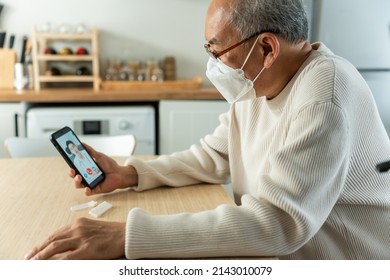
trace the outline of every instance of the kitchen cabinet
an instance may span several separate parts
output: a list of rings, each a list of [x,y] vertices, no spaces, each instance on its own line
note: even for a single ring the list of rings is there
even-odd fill
[[[1,145],[0,152],[0,158],[8,157],[5,150],[4,144],[4,140],[8,137],[19,135],[20,136],[25,136],[24,128],[25,124],[24,123],[24,104],[20,103],[0,103],[0,121],[1,125],[0,134],[0,141]]]
[[[92,83],[94,90],[99,90],[100,82],[99,72],[98,41],[98,31],[94,28],[88,33],[73,34],[65,33],[47,33],[39,32],[34,29],[32,35],[32,48],[34,72],[34,86],[35,90],[41,90],[41,83],[59,83],[63,84],[76,83]],[[59,63],[65,71],[59,71],[62,73],[57,73],[45,74],[50,70],[48,64]],[[55,50],[57,54],[52,54],[50,50],[54,50],[53,45],[61,46],[59,50]],[[78,49],[75,52],[72,48]],[[89,70],[86,73],[85,69]],[[80,74],[76,73],[80,71]]]
[[[219,115],[229,110],[229,104],[225,101],[161,101],[159,105],[159,148],[160,154],[168,154],[187,149],[193,144],[199,145],[199,140],[208,134],[212,133],[219,123]]]

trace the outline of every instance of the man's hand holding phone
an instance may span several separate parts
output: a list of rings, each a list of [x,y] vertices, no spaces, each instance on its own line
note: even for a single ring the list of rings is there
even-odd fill
[[[70,127],[65,126],[61,129],[51,134],[50,140],[55,147],[61,155],[71,168],[75,170],[77,174],[80,174],[83,184],[91,189],[95,188],[98,185],[105,180],[105,175],[97,163],[93,159],[74,132]]]
[[[114,159],[94,150],[93,148],[86,144],[81,143],[79,139],[72,129],[68,127],[65,127],[52,134],[50,140],[64,159],[67,162],[71,169],[69,174],[74,179],[74,183],[77,188],[85,188],[85,195],[91,195],[101,193],[106,193],[111,192],[119,188],[124,188],[134,186],[138,184],[138,176],[136,170],[130,166],[119,166]]]
[[[105,174],[106,177],[105,180],[98,185],[93,189],[88,188],[82,184],[82,180],[81,176],[77,174],[75,170],[71,168],[69,174],[72,179],[73,177],[75,188],[84,188],[84,193],[88,196],[103,193],[108,193],[113,191],[117,189],[130,187],[138,184],[138,176],[136,170],[131,166],[121,166],[113,159],[109,157],[102,153],[98,152],[88,145],[83,143],[88,152],[101,168]]]

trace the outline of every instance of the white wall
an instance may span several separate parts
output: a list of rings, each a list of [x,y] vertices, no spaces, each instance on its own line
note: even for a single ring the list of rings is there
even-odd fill
[[[309,23],[309,41],[312,41],[312,26],[313,18],[315,21],[313,10],[315,8],[316,4],[315,2],[319,0],[303,0],[307,12]]]
[[[64,23],[76,25],[82,23],[88,26],[96,26],[100,31],[100,49],[101,69],[105,68],[108,58],[132,58],[145,59],[152,58],[161,59],[165,56],[172,55],[176,57],[178,79],[190,79],[197,75],[203,76],[206,83],[205,71],[208,57],[203,49],[204,41],[204,18],[210,0],[65,0],[0,0],[1,4],[5,6],[0,17],[0,28],[6,30],[8,34],[13,33],[17,35],[14,48],[20,54],[22,36],[31,33],[32,25],[42,25],[48,22],[58,26]]]
[[[95,26],[100,29],[100,47],[101,73],[107,65],[107,60],[117,58],[122,59],[133,58],[144,59],[153,58],[160,59],[168,55],[175,55],[177,64],[177,75],[179,79],[190,79],[197,75],[202,75],[206,84],[210,84],[205,75],[206,65],[208,57],[203,50],[204,38],[204,24],[205,14],[210,0],[65,0],[0,0],[5,7],[0,17],[0,28],[5,29],[9,35],[14,32],[17,36],[14,48],[20,54],[22,36],[30,33],[33,25],[42,26],[48,22],[55,27],[65,23],[76,25],[80,23],[90,26]],[[304,0],[310,10],[312,0]]]

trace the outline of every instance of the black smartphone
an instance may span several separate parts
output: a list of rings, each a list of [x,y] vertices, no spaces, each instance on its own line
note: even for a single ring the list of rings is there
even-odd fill
[[[66,126],[52,134],[50,140],[71,168],[73,168],[77,173],[81,175],[83,184],[91,189],[95,188],[95,187],[105,179],[105,174],[99,166],[93,159],[87,151],[75,133],[72,129]]]

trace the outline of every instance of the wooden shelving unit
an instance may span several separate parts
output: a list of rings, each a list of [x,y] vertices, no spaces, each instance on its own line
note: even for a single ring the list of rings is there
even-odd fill
[[[34,72],[34,86],[35,90],[39,90],[42,88],[41,83],[83,83],[88,82],[93,84],[94,90],[99,90],[100,83],[99,70],[99,59],[98,36],[98,32],[96,28],[93,28],[89,34],[73,34],[51,33],[42,33],[33,28],[32,37],[32,53]],[[90,64],[91,75],[86,76],[68,75],[53,76],[45,75],[47,69],[47,65],[51,62],[71,63],[84,62]],[[90,50],[88,55],[80,55],[74,54],[70,55],[54,54],[44,54],[45,49],[55,42],[59,42],[73,44],[73,45],[80,41],[85,42],[89,45]]]

